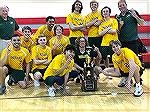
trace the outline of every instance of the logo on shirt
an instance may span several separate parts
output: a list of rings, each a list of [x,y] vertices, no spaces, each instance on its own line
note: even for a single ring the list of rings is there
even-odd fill
[[[13,22],[10,22],[10,24],[13,24]]]

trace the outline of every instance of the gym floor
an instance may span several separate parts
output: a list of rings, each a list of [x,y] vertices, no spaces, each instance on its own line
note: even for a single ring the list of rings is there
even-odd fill
[[[125,87],[120,88],[117,86],[120,80],[119,78],[108,79],[102,74],[100,74],[100,78],[97,85],[98,86],[98,90],[94,92],[82,92],[81,90],[81,86],[80,84],[76,85],[74,80],[68,83],[69,89],[68,89],[66,94],[65,95],[58,91],[57,92],[55,97],[49,97],[48,94],[47,87],[42,83],[39,89],[34,89],[33,82],[31,82],[30,87],[26,89],[21,89],[17,86],[8,86],[7,84],[7,90],[6,94],[2,95],[0,95],[0,112],[16,112],[20,111],[31,112],[37,111],[35,112],[49,112],[47,111],[56,112],[96,112],[100,111],[111,112],[130,112],[134,112],[138,111],[143,112],[150,112],[150,75],[150,69],[145,69],[143,76],[142,74],[143,84],[143,88],[144,92],[142,96],[140,97],[134,97],[132,93],[128,91]],[[134,88],[133,86],[133,90],[134,92]]]

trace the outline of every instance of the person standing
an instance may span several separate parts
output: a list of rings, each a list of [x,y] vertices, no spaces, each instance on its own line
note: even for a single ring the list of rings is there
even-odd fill
[[[134,50],[134,53],[138,54],[138,39],[137,41],[138,37],[138,24],[141,25],[145,24],[144,23],[144,21],[137,11],[132,8],[131,10],[127,9],[127,4],[125,0],[119,0],[118,5],[118,7],[121,13],[119,14],[121,15],[116,15],[116,19],[118,20],[119,26],[119,40],[121,41],[122,45],[122,47],[126,47],[132,50],[133,52]]]
[[[90,7],[92,12],[87,15],[84,20],[87,28],[88,28],[88,42],[90,46],[96,45],[95,46],[99,48],[100,48],[101,40],[102,42],[102,37],[99,37],[98,31],[99,27],[99,26],[101,23],[103,19],[102,14],[101,16],[101,11],[98,11],[99,4],[96,0],[92,0],[90,3]]]
[[[20,28],[19,27],[17,23],[14,18],[13,18],[9,16],[8,17],[9,8],[6,6],[2,6],[4,7],[0,7],[0,45],[1,45],[0,49],[0,53],[1,53],[3,49],[7,47],[8,43],[10,44],[10,41],[15,32],[16,31]]]
[[[109,7],[105,6],[101,11],[103,17],[103,21],[99,27],[99,36],[102,36],[102,40],[101,47],[102,58],[104,61],[106,67],[109,67],[109,59],[108,55],[110,55],[110,59],[113,53],[112,49],[109,46],[110,41],[113,40],[118,40],[118,36],[117,32],[118,28],[118,23],[116,19],[112,18],[110,18],[111,10]]]
[[[70,32],[69,39],[70,37],[70,42],[71,44],[75,44],[75,42],[76,38],[80,37],[84,37],[84,31],[86,31],[86,27],[83,23],[83,15],[82,17],[81,12],[83,8],[82,2],[78,0],[76,0],[72,6],[72,13],[67,16],[66,23],[67,24],[69,25]]]

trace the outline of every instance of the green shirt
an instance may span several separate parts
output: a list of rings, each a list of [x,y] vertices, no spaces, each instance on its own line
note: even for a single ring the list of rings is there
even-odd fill
[[[16,19],[12,19],[14,18],[8,16],[8,18],[6,22],[0,15],[0,39],[8,40],[11,39],[12,35],[13,37],[14,31],[15,31],[19,29],[19,27],[15,20]]]
[[[138,25],[137,20],[133,17],[129,11],[129,9],[123,17],[120,13],[119,17],[117,17],[118,22],[120,20],[122,20],[124,23],[120,31],[119,38],[119,39],[121,42],[125,42],[130,41],[137,40],[138,36]],[[137,15],[141,18],[141,16],[137,13],[139,12],[135,11]]]

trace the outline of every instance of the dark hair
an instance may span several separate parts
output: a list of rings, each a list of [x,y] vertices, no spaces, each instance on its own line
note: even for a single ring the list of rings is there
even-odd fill
[[[54,29],[54,33],[56,36],[56,31],[57,27],[60,27],[62,29],[62,33],[64,31],[63,27],[60,25],[55,25]]]
[[[69,44],[65,47],[64,52],[65,54],[65,50],[66,51],[70,50],[75,52],[75,48],[74,45],[70,44]]]
[[[119,3],[122,2],[124,2],[127,6],[126,0],[121,0],[118,2],[118,7],[119,5]]]
[[[11,39],[14,37],[20,37],[18,34],[14,34]]]
[[[80,40],[83,38],[85,41],[86,47],[88,44],[87,38],[86,40],[85,37],[80,37],[75,40],[75,44],[76,48],[78,48],[80,43]]]
[[[55,18],[52,16],[48,16],[47,18],[46,16],[46,21],[47,23],[49,19],[54,19],[55,22]]]
[[[29,26],[25,26],[22,28],[22,32],[25,30],[30,30],[28,31],[32,32],[32,30]]]
[[[102,13],[105,8],[108,8],[109,10],[110,15],[111,13],[111,8],[107,6],[106,6],[102,8],[101,13],[101,14],[103,18],[103,14]]]
[[[83,8],[82,2],[78,0],[77,0],[73,3],[72,7],[72,11],[73,13],[75,9],[75,5],[78,1],[81,5],[81,7],[79,11],[80,14]]]
[[[113,47],[112,46],[113,44],[117,45],[122,46],[121,42],[118,40],[112,40],[111,42],[110,40],[109,46]]]

